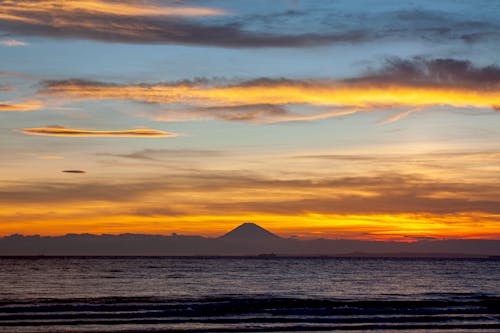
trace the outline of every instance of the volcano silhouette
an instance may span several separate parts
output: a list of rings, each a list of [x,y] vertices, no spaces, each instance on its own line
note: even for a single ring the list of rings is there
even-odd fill
[[[274,234],[254,223],[244,223],[222,236],[218,239],[241,241],[266,241],[280,239],[280,237]]]

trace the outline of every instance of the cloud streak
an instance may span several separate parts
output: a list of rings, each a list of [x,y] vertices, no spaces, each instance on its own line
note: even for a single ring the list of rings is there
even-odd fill
[[[10,39],[6,40],[0,41],[0,46],[13,47],[27,46],[28,44],[25,42],[20,41],[13,39]]]
[[[392,174],[379,174],[372,176],[325,178],[317,180],[301,179],[274,179],[254,174],[218,171],[200,173],[195,171],[187,174],[164,175],[138,180],[111,180],[106,181],[78,183],[42,182],[4,185],[0,190],[0,202],[13,205],[48,203],[59,205],[66,203],[104,201],[118,205],[123,202],[155,202],[162,207],[166,197],[174,210],[188,214],[200,213],[216,216],[222,212],[229,214],[306,214],[310,213],[327,214],[455,214],[480,212],[490,214],[500,214],[500,185],[494,184],[441,181],[416,175]]]
[[[13,91],[14,89],[14,87],[9,84],[6,84],[0,83],[0,91],[5,91],[5,92],[9,91]]]
[[[17,112],[34,111],[39,110],[45,105],[40,101],[35,100],[31,101],[18,103],[11,101],[0,101],[0,112]]]
[[[215,157],[220,157],[228,154],[228,152],[219,150],[204,150],[182,149],[143,149],[143,150],[120,154],[112,153],[100,153],[96,154],[97,156],[114,157],[124,158],[137,160],[148,161],[163,161],[173,159],[196,159],[201,158],[203,159]]]
[[[212,120],[215,119],[223,121],[231,121],[261,124],[269,124],[283,122],[307,121],[323,119],[338,116],[351,114],[359,111],[359,109],[336,107],[330,107],[334,110],[322,111],[318,111],[310,113],[300,113],[289,110],[291,106],[283,105],[261,104],[251,104],[249,105],[219,106],[201,107],[191,107],[187,109],[165,109],[150,111],[144,111],[144,115],[148,116],[158,121],[172,122],[187,121]]]
[[[75,79],[46,81],[42,82],[42,88],[37,94],[15,101],[0,101],[0,111],[31,111],[50,108],[59,108],[65,104],[73,102],[99,100],[122,100],[141,104],[145,107],[136,115],[148,117],[158,121],[173,122],[211,120],[265,124],[300,121],[309,121],[349,115],[354,113],[393,109],[404,109],[397,114],[378,123],[387,124],[401,120],[413,113],[435,106],[446,106],[456,108],[483,108],[497,110],[500,106],[500,68],[494,65],[478,67],[467,61],[451,59],[430,59],[416,58],[406,60],[395,58],[388,60],[382,69],[369,72],[359,76],[340,80],[328,79],[304,79],[298,80],[267,78],[244,81],[211,80],[203,79],[192,81],[128,84],[119,84]]]
[[[9,20],[28,22],[37,21],[36,15],[51,14],[56,17],[74,15],[81,13],[100,15],[143,16],[166,16],[185,17],[214,16],[227,14],[221,10],[199,7],[173,6],[160,5],[157,1],[144,1],[143,2],[128,0],[118,2],[102,0],[75,0],[71,1],[51,0],[23,1],[4,0],[0,2],[0,7],[3,11],[0,17]],[[27,17],[33,13],[35,17]]]
[[[326,34],[307,33],[292,35],[281,35],[263,32],[249,32],[241,29],[241,23],[232,22],[213,25],[193,20],[200,17],[223,15],[227,13],[223,10],[201,7],[167,6],[151,1],[134,1],[116,2],[96,0],[86,0],[68,1],[58,0],[18,1],[2,0],[0,4],[0,20],[3,30],[15,35],[61,38],[81,38],[109,42],[136,43],[206,45],[228,47],[300,47],[322,45],[331,43],[360,42],[371,38],[365,33],[357,31],[349,31]]]
[[[477,67],[468,62],[451,59],[428,60],[417,58],[410,61],[391,59],[383,69],[357,77],[341,80],[309,79],[299,80],[277,79],[261,79],[225,84],[203,80],[166,83],[126,85],[78,80],[48,81],[40,93],[45,96],[62,97],[77,100],[124,100],[157,105],[157,109],[151,112],[146,111],[145,115],[161,121],[186,121],[212,119],[260,123],[314,120],[362,112],[400,107],[409,109],[382,122],[387,123],[396,121],[428,107],[444,105],[459,108],[489,108],[496,109],[500,104],[500,68],[495,66]]]
[[[92,130],[76,129],[57,126],[58,127],[23,128],[22,133],[30,135],[47,136],[70,137],[142,137],[146,138],[165,137],[175,137],[179,134],[150,129],[117,130]]]
[[[86,171],[82,170],[79,170],[73,169],[71,170],[65,170],[61,171],[64,173],[77,174],[86,174]]]
[[[404,118],[405,118],[413,113],[418,112],[426,108],[424,107],[418,107],[400,113],[386,119],[379,122],[379,124],[387,124],[395,122]]]
[[[440,11],[418,10],[407,5],[397,6],[390,10],[370,14],[356,15],[343,5],[331,4],[320,10],[304,11],[291,10],[261,15],[229,12],[218,8],[184,6],[181,2],[171,6],[155,0],[130,0],[122,1],[100,0],[49,0],[27,1],[0,0],[0,24],[8,36],[37,36],[55,38],[75,38],[96,40],[105,42],[202,45],[237,48],[280,47],[304,47],[342,43],[359,43],[376,40],[398,39],[414,39],[436,42],[453,40],[464,43],[471,43],[497,41],[500,36],[499,27],[495,20],[487,17],[475,18],[468,15],[457,15],[445,10]],[[305,27],[303,31],[296,27]],[[214,17],[218,19],[207,20]]]

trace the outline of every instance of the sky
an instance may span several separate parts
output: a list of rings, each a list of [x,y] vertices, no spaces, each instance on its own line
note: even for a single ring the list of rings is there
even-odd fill
[[[500,20],[500,1],[385,1],[215,0],[211,1],[101,0],[50,0],[28,1],[0,0],[0,235],[61,235],[69,233],[102,233],[191,234],[215,237],[249,220],[285,237],[412,241],[431,238],[500,239]]]

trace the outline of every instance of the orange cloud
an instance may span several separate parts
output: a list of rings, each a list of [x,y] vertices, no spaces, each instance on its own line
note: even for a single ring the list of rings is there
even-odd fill
[[[43,103],[39,101],[31,101],[23,103],[14,103],[9,101],[1,102],[0,100],[0,112],[7,111],[5,112],[14,111],[20,112],[29,111],[33,111],[41,109],[43,105]]]
[[[252,81],[236,85],[217,87],[189,84],[169,85],[165,84],[151,85],[113,85],[76,81],[71,81],[56,83],[49,86],[46,92],[50,94],[58,94],[76,97],[82,99],[126,99],[152,103],[178,104],[185,103],[199,105],[222,106],[233,106],[267,104],[271,105],[306,104],[321,106],[348,106],[368,109],[401,106],[418,106],[447,105],[457,107],[469,107],[490,108],[494,105],[500,104],[500,90],[488,91],[457,87],[434,87],[388,84],[369,85],[365,84],[347,84],[342,82],[313,80],[302,82],[271,80],[266,82]]]
[[[164,105],[188,105],[183,109],[167,108],[154,111],[151,115],[155,120],[172,121],[180,121],[202,119],[213,119],[268,123],[284,121],[313,120],[361,112],[398,107],[407,107],[413,109],[385,121],[393,122],[413,112],[432,106],[444,105],[454,107],[491,108],[495,105],[500,105],[500,89],[492,90],[476,89],[469,87],[399,84],[385,83],[352,83],[340,81],[318,81],[256,80],[228,86],[213,86],[194,83],[139,85],[117,85],[79,81],[51,82],[43,93],[48,95],[68,97],[79,100],[98,100],[103,99],[126,100]],[[289,111],[291,107],[301,105],[312,106],[321,110],[310,114]]]
[[[0,202],[17,206],[40,203],[57,204],[89,201],[137,204],[141,203],[158,204],[156,208],[164,207],[166,195],[170,205],[176,206],[173,210],[187,214],[254,214],[299,215],[308,213],[327,214],[425,214],[449,214],[481,212],[491,214],[500,214],[500,185],[487,183],[488,179],[475,183],[440,181],[435,178],[386,174],[370,177],[346,177],[317,179],[313,181],[304,178],[288,179],[265,178],[246,172],[242,174],[231,172],[214,172],[195,170],[190,170],[185,173],[176,172],[144,179],[126,180],[90,181],[84,184],[61,184],[42,181],[0,187]],[[185,168],[187,163],[183,163],[181,167]]]
[[[58,127],[23,128],[22,132],[29,135],[52,136],[79,137],[174,137],[179,134],[161,131],[157,130],[149,129],[118,130],[87,130],[67,128],[58,126]]]
[[[494,215],[478,213],[470,214],[448,214],[444,215],[430,214],[396,214],[392,215],[374,214],[296,214],[275,215],[271,214],[179,215],[169,214],[167,208],[164,215],[141,216],[133,215],[122,206],[112,207],[86,203],[78,203],[68,207],[27,207],[22,211],[8,207],[3,207],[0,216],[3,222],[0,228],[0,235],[8,235],[13,233],[51,235],[61,235],[69,233],[109,233],[113,234],[128,233],[159,234],[169,235],[173,232],[216,237],[222,235],[233,226],[249,221],[264,225],[283,237],[298,236],[302,238],[335,238],[374,240],[401,240],[406,241],[423,237],[475,239],[500,239],[500,230],[498,226],[500,215]]]
[[[0,3],[1,14],[0,19],[27,22],[38,22],[31,14],[49,13],[55,16],[83,13],[83,12],[101,15],[142,16],[212,16],[225,14],[224,11],[214,9],[199,7],[169,6],[165,6],[151,1],[149,2],[125,1],[115,2],[96,0],[74,0],[70,1],[52,0],[26,1],[13,1],[5,0]],[[63,25],[76,25],[81,22],[59,21],[56,24]]]
[[[454,61],[447,59],[418,65],[425,67],[421,71],[426,73],[433,68],[437,73],[420,74],[417,69],[413,70],[415,76],[410,76],[396,65],[377,74],[364,76],[354,79],[336,80],[306,80],[262,79],[222,85],[204,80],[168,83],[124,85],[78,80],[46,81],[42,90],[26,102],[0,101],[0,111],[31,111],[50,107],[59,109],[61,104],[87,100],[124,100],[141,103],[154,104],[159,106],[153,110],[147,108],[140,114],[156,120],[170,122],[214,119],[226,121],[237,121],[253,123],[269,123],[316,120],[365,112],[395,108],[404,108],[401,112],[378,123],[385,124],[401,120],[411,114],[433,106],[447,106],[457,108],[488,108],[497,110],[500,103],[500,68],[493,66],[478,69],[467,62]],[[447,81],[443,82],[442,77],[446,77]]]
[[[124,85],[80,80],[48,81],[40,95],[67,98],[73,100],[126,100],[144,103],[158,104],[159,108],[147,114],[157,120],[168,121],[181,121],[203,119],[213,119],[265,123],[322,119],[330,117],[397,107],[409,109],[381,122],[386,123],[397,121],[413,113],[432,106],[447,106],[457,108],[496,108],[500,103],[500,68],[496,66],[477,67],[469,62],[450,59],[428,60],[417,58],[409,61],[393,60],[379,71],[344,80],[314,80],[260,79],[227,84],[220,84],[206,80],[186,81],[169,83]]]
[[[110,174],[101,169],[99,178],[74,176],[67,182],[57,178],[49,180],[9,182],[0,186],[0,234],[17,233],[63,234],[70,232],[114,233],[127,232],[156,233],[187,232],[195,234],[216,235],[229,229],[228,224],[251,221],[270,226],[280,234],[311,237],[320,232],[323,237],[339,237],[371,239],[402,239],[406,237],[423,237],[500,238],[500,185],[494,181],[498,170],[482,171],[481,178],[447,173],[441,178],[436,174],[424,176],[389,173],[360,177],[349,176],[332,178],[331,170],[340,171],[331,167],[327,176],[313,177],[309,167],[306,176],[291,178],[290,171],[300,173],[289,160],[277,156],[281,164],[279,176],[261,176],[266,170],[257,167],[259,174],[248,171],[194,169],[192,161],[201,159],[198,151],[191,152],[191,156],[184,156],[177,166],[167,163],[175,157],[163,158],[161,174],[150,172],[144,160],[162,154],[172,154],[168,151],[141,151],[128,157],[141,159],[139,168],[134,163],[133,176],[122,174],[115,160]],[[442,161],[472,159],[471,163],[498,165],[498,152],[481,152],[465,156],[452,154],[421,157],[426,164],[432,159],[442,166]],[[372,172],[386,161],[377,162],[378,157],[354,156],[356,165],[363,157]],[[307,158],[341,159],[340,164],[348,164],[351,156],[311,156]],[[402,157],[398,165],[407,165],[408,158]],[[266,166],[273,162],[271,158],[263,162]]]
[[[38,157],[38,158],[43,159],[50,159],[48,160],[55,159],[64,159],[64,157],[63,156],[55,155],[41,155],[39,156]]]

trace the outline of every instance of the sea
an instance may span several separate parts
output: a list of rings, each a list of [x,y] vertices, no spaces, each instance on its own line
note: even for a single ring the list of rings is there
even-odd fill
[[[496,258],[486,259],[366,258],[218,257],[0,257],[0,332],[315,332],[500,332],[500,260]]]

